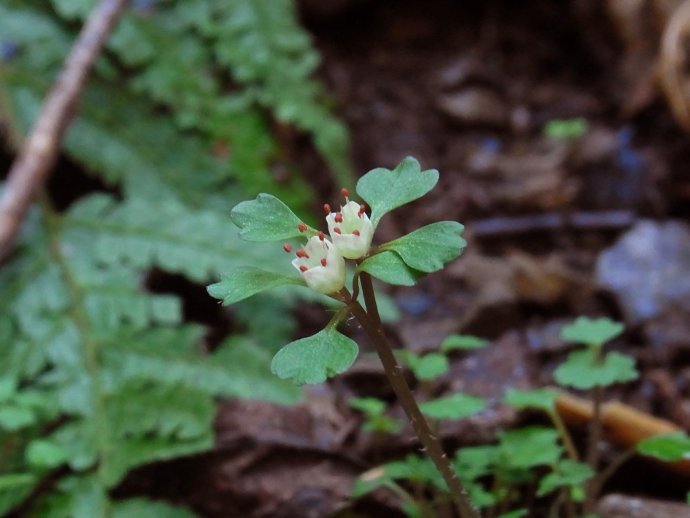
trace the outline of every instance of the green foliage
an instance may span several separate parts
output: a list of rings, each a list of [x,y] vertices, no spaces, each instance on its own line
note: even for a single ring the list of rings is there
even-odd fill
[[[596,386],[602,387],[634,380],[639,376],[634,364],[634,358],[615,352],[606,353],[601,359],[596,351],[591,349],[572,351],[568,356],[567,360],[554,371],[554,377],[559,384],[580,389],[589,389]]]
[[[489,344],[488,340],[471,335],[460,335],[454,334],[446,337],[442,342],[440,346],[442,352],[447,353],[454,350],[473,350],[483,348]]]
[[[279,199],[269,194],[260,193],[255,200],[241,202],[232,209],[231,216],[232,220],[240,229],[240,236],[244,239],[250,241],[276,241],[294,238],[304,235],[298,229],[301,220]],[[318,233],[311,229],[310,233]]]
[[[421,411],[428,416],[434,419],[453,420],[463,419],[484,410],[486,404],[484,400],[480,398],[461,393],[455,393],[450,395],[422,403],[420,406]]]
[[[637,451],[642,454],[650,456],[666,461],[677,461],[690,459],[690,437],[684,433],[671,433],[669,434],[663,434],[651,437],[640,442],[636,447]]]
[[[388,251],[383,251],[368,258],[358,266],[358,271],[363,271],[387,283],[395,285],[411,286],[416,284],[417,280],[424,273],[409,268],[398,254]]]
[[[547,122],[543,129],[544,135],[550,138],[560,140],[566,140],[578,138],[584,135],[588,129],[588,121],[580,116],[575,118],[565,119],[554,119]]]
[[[541,410],[548,414],[555,411],[555,402],[558,396],[558,391],[550,388],[544,388],[529,390],[519,390],[510,388],[506,393],[504,397],[504,402],[519,410],[528,409],[536,409]]]
[[[290,276],[249,267],[241,267],[235,269],[232,273],[221,276],[221,282],[207,286],[208,293],[213,297],[222,301],[224,305],[229,305],[240,301],[263,291],[280,286],[293,284],[294,285],[305,285],[304,281],[295,275]]]
[[[343,372],[349,368],[355,360],[359,351],[357,343],[331,328],[326,328],[315,335],[294,341],[286,345],[274,356],[271,366],[272,372],[282,379],[289,379],[298,384],[311,384],[320,383],[331,377]]]
[[[607,342],[620,335],[623,331],[624,327],[621,323],[615,322],[607,318],[591,319],[588,317],[580,316],[572,323],[563,327],[561,331],[561,337],[564,341],[585,344],[591,347],[600,347]]]
[[[591,467],[584,463],[574,461],[567,459],[563,459],[554,467],[554,471],[548,474],[540,480],[537,496],[542,497],[562,487],[576,488],[573,492],[577,496],[572,500],[579,501],[581,495],[584,495],[582,488],[583,483],[592,478],[595,474]]]
[[[276,119],[310,135],[323,158],[335,170],[338,183],[352,183],[346,158],[347,137],[343,125],[330,114],[322,87],[311,76],[318,58],[306,33],[299,26],[291,0],[236,0],[215,5],[204,0],[160,1],[149,15],[128,8],[90,77],[63,145],[66,158],[103,183],[112,194],[84,195],[62,212],[54,211],[47,200],[32,213],[15,254],[0,270],[0,355],[3,359],[0,393],[0,515],[22,502],[36,487],[41,489],[30,512],[42,516],[191,516],[190,512],[139,499],[112,502],[108,492],[133,468],[146,463],[207,450],[213,445],[214,400],[219,397],[261,398],[286,403],[299,399],[299,389],[270,375],[268,352],[258,349],[255,342],[284,342],[295,325],[289,311],[293,297],[284,297],[253,312],[239,305],[238,318],[251,334],[258,329],[256,341],[238,333],[207,353],[203,327],[183,319],[186,302],[173,293],[155,294],[147,287],[150,271],[179,275],[199,285],[248,263],[280,273],[283,263],[272,248],[240,246],[224,212],[241,196],[271,190],[298,208],[306,207],[311,194],[295,165],[288,162],[270,129]],[[0,64],[0,121],[11,143],[17,143],[36,118],[43,98],[76,37],[76,31],[97,2],[93,0],[7,0],[0,5],[0,35],[20,48],[17,56]],[[40,484],[48,476],[55,484]]]
[[[452,221],[444,221],[434,223],[418,229],[402,237],[387,243],[380,248],[384,250],[391,250],[397,253],[410,268],[427,273],[438,271],[446,264],[459,256],[466,243],[460,236],[464,228],[460,223]]]
[[[380,399],[370,398],[352,398],[347,402],[351,407],[362,412],[367,417],[362,427],[365,432],[380,433],[388,433],[393,434],[397,433],[402,429],[402,425],[397,419],[384,415],[386,408],[386,403]]]
[[[613,321],[607,318],[591,319],[587,317],[579,317],[571,324],[564,326],[561,332],[561,338],[565,341],[585,344],[587,348],[571,352],[566,361],[555,370],[554,377],[559,384],[580,389],[587,389],[598,386],[602,387],[617,383],[635,380],[638,376],[635,366],[634,359],[629,356],[614,352],[603,354],[601,350],[605,343],[621,334],[624,328],[622,324]]]
[[[377,226],[382,216],[396,208],[413,201],[425,195],[435,186],[438,181],[439,174],[436,169],[421,171],[419,162],[411,157],[407,157],[393,170],[378,168],[370,171],[359,179],[356,190],[360,197],[368,203],[372,210],[371,219],[373,226]]]
[[[422,380],[432,380],[437,378],[448,371],[449,367],[449,362],[445,355],[438,353],[429,353],[422,356],[418,355],[411,351],[403,350],[398,353],[399,359],[412,370],[416,378]]]
[[[558,443],[558,433],[551,428],[538,426],[532,426],[513,430],[505,431],[500,434],[500,453],[502,462],[507,466],[514,469],[528,469],[538,466],[555,464],[562,454],[562,448]]]

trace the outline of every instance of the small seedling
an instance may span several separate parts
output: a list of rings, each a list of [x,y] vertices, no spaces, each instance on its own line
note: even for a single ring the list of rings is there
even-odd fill
[[[395,418],[385,415],[386,403],[380,399],[368,397],[369,398],[351,398],[348,403],[353,408],[363,413],[366,418],[362,426],[363,431],[379,434],[397,434],[402,428],[402,424]]]

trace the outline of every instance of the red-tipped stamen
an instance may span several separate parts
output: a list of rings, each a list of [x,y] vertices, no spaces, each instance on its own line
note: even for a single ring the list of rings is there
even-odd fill
[[[292,245],[288,244],[290,243],[286,243],[284,244],[283,245],[283,249],[286,253],[290,253],[292,250]]]
[[[327,265],[327,260],[326,258],[322,258],[320,262],[323,267],[326,267]]]
[[[348,198],[349,196],[349,191],[348,189],[343,187],[340,192],[343,197]]]
[[[302,265],[299,268],[299,269],[301,272],[305,272],[309,269],[306,266]]]
[[[299,258],[307,258],[308,260],[309,256],[308,253],[303,249],[299,249],[296,253],[296,256]]]
[[[301,232],[306,232],[307,228],[307,225],[303,223],[299,223],[297,227],[300,233]]]
[[[329,214],[331,211],[331,206],[327,203],[323,205],[323,207],[324,213]]]
[[[356,236],[360,236],[360,231],[358,230],[353,230],[352,234]]]
[[[335,228],[333,229],[335,233],[340,234],[341,234],[341,229],[337,227],[333,227]]]
[[[319,231],[318,236],[321,241],[324,241],[325,239],[325,235],[323,231]]]
[[[336,223],[342,223],[343,221],[343,216],[341,212],[336,213],[336,214],[334,219]]]
[[[360,217],[366,212],[366,205],[362,204],[360,204],[358,214],[359,218]]]

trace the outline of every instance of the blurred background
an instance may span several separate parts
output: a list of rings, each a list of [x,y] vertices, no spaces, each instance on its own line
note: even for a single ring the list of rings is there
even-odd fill
[[[389,403],[389,414],[404,422],[376,358],[354,323],[343,330],[359,342],[363,353],[349,372],[325,384],[302,389],[271,376],[270,357],[286,342],[318,331],[331,317],[321,301],[295,289],[282,289],[223,309],[204,288],[242,263],[288,272],[292,269],[278,244],[262,246],[240,242],[228,214],[237,202],[267,191],[279,197],[310,224],[319,225],[322,203],[336,204],[338,190],[374,167],[392,168],[408,154],[441,173],[440,185],[426,198],[384,217],[377,238],[381,243],[439,219],[462,221],[469,247],[458,261],[412,288],[383,288],[385,318],[396,345],[419,354],[435,350],[448,334],[467,333],[490,340],[489,348],[451,356],[448,370],[418,389],[438,396],[458,389],[486,399],[487,409],[467,420],[443,423],[438,432],[448,447],[488,442],[522,418],[499,402],[507,388],[535,388],[551,383],[551,373],[568,351],[557,335],[561,325],[579,315],[605,315],[626,323],[626,333],[615,347],[636,357],[641,379],[608,395],[690,429],[690,177],[688,51],[690,2],[678,0],[469,1],[443,0],[131,0],[124,8],[85,84],[51,175],[24,221],[13,252],[0,263],[0,512],[12,516],[207,516],[211,517],[402,516],[398,502],[383,495],[351,501],[352,481],[365,470],[415,450],[409,427],[385,439],[361,429],[362,415],[347,404],[351,397],[377,397]],[[86,18],[99,2],[92,0],[0,0],[0,178],[4,179]],[[609,482],[608,491],[640,492],[658,498],[680,498],[684,482],[665,475],[650,483],[650,465],[632,462]]]

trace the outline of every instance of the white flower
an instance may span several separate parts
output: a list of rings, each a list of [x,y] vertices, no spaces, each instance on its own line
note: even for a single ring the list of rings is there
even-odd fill
[[[345,258],[352,259],[358,259],[365,255],[369,250],[373,235],[373,230],[372,225],[364,209],[364,206],[352,201],[348,201],[345,205],[341,207],[341,211],[336,213],[330,212],[326,218],[330,235],[334,245]]]
[[[342,289],[345,283],[345,262],[343,257],[332,243],[326,239],[322,236],[314,236],[310,238],[304,248],[299,249],[296,254],[297,258],[292,261],[292,265],[299,270],[310,288],[321,293],[328,294],[336,292]]]

